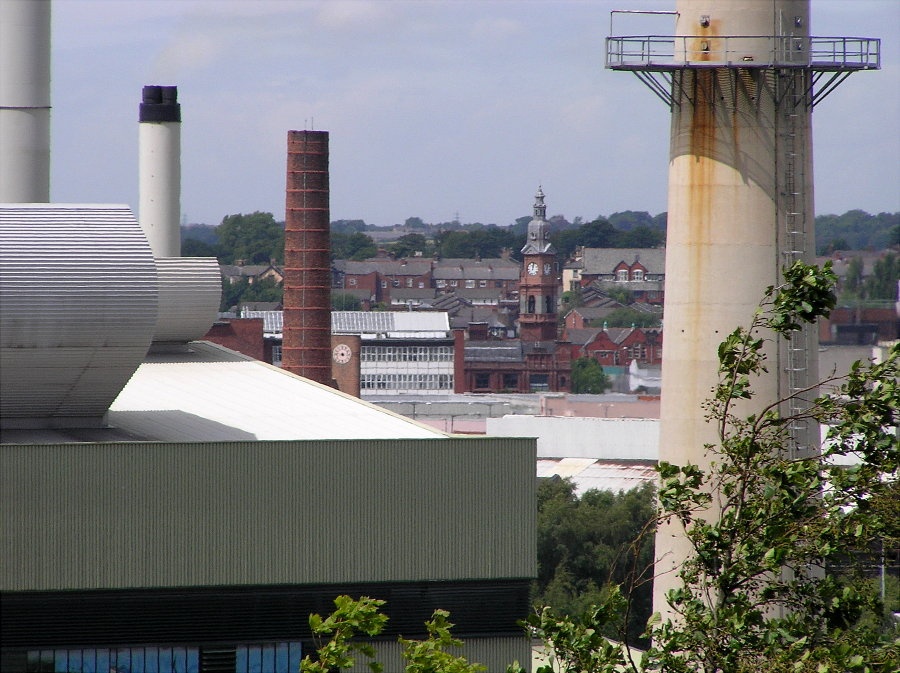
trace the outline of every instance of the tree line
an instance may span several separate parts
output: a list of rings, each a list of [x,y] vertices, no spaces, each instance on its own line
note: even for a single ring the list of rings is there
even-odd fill
[[[398,258],[420,253],[424,256],[439,255],[443,257],[498,257],[506,249],[515,257],[523,245],[529,216],[522,216],[509,226],[477,223],[462,224],[457,221],[429,224],[416,217],[408,218],[404,225],[406,233],[383,245]],[[182,227],[182,251],[185,256],[215,256],[224,264],[233,264],[237,259],[253,265],[283,260],[284,222],[276,220],[271,213],[257,211],[253,213],[227,215],[219,225],[191,224]],[[595,247],[650,248],[665,244],[666,212],[653,216],[644,211],[625,211],[587,221],[579,216],[570,221],[560,214],[549,219],[552,242],[563,260],[569,257],[577,246]],[[840,215],[819,215],[815,220],[817,254],[824,255],[839,250],[880,250],[900,246],[900,212],[871,215],[861,210],[852,210]],[[366,224],[364,220],[339,220],[331,223],[332,257],[339,259],[364,259],[378,253],[378,243],[366,232],[385,231],[384,227]]]

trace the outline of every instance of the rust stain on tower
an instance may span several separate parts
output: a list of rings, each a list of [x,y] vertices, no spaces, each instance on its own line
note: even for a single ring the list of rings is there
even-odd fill
[[[332,383],[330,348],[330,271],[328,131],[288,131],[285,236],[284,316],[282,367],[293,373],[327,385]]]

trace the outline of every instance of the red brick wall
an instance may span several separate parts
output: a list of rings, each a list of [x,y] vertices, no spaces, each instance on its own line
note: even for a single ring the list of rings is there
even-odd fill
[[[228,321],[216,322],[202,339],[222,346],[259,360],[266,361],[263,334],[263,318],[246,318],[240,319],[236,318]]]

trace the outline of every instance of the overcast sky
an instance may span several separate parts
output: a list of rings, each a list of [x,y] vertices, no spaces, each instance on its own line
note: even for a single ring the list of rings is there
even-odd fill
[[[669,110],[633,74],[604,70],[604,38],[609,35],[611,9],[674,9],[675,0],[512,1],[402,0],[55,0],[53,7],[52,164],[51,197],[56,202],[113,202],[138,207],[138,109],[143,84],[177,85],[182,106],[182,211],[187,221],[218,224],[226,214],[266,210],[283,220],[287,130],[329,130],[331,147],[331,219],[363,219],[369,224],[390,225],[416,215],[427,222],[460,221],[508,224],[529,213],[539,183],[547,196],[548,213],[588,219],[625,210],[666,211]],[[812,34],[882,37],[882,71],[855,73],[814,110],[816,213],[840,213],[856,208],[876,212],[900,210],[900,0],[812,0]],[[614,25],[615,33],[653,33],[630,23]]]

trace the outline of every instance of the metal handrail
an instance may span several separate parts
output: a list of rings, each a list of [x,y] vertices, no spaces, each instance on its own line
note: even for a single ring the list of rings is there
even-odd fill
[[[640,69],[729,66],[750,67],[806,67],[823,70],[880,69],[880,39],[859,37],[831,37],[757,36],[708,36],[636,35],[632,36],[614,36],[606,38],[606,67],[610,69]]]

